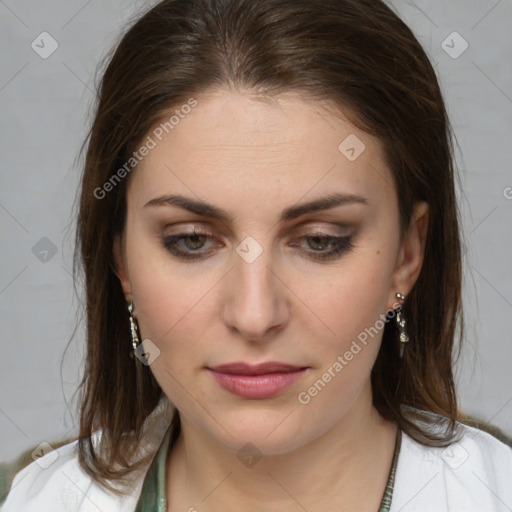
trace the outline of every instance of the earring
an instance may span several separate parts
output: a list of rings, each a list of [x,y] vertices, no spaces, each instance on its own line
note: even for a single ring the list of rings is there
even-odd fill
[[[133,349],[136,350],[140,342],[138,335],[138,330],[135,318],[133,316],[133,311],[134,305],[132,300],[128,307],[129,314],[130,328],[132,340]]]
[[[402,312],[403,302],[396,311],[396,322],[399,332],[399,338],[400,342],[399,353],[400,358],[404,357],[403,356],[405,345],[410,339],[407,333],[406,328],[406,320],[402,317]],[[405,296],[400,293],[396,293],[396,297],[401,301],[405,301]]]

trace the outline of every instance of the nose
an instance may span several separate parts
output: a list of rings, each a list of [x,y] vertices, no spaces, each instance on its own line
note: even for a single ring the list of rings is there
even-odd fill
[[[234,266],[226,278],[223,300],[223,320],[230,330],[237,332],[243,338],[252,342],[262,342],[269,341],[278,332],[282,330],[289,320],[289,304],[285,286],[272,267],[271,256],[268,251],[264,251],[255,261],[249,262],[234,254]]]

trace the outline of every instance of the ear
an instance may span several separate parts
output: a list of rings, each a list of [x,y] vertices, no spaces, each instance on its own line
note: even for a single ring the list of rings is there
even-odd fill
[[[128,273],[127,269],[125,253],[124,249],[123,238],[119,235],[114,236],[113,249],[113,254],[115,266],[115,272],[121,283],[122,288],[127,302],[132,302],[132,295],[131,284]]]
[[[427,202],[417,202],[414,206],[409,227],[404,234],[397,260],[397,264],[393,274],[392,283],[388,305],[396,304],[396,293],[399,292],[406,296],[413,287],[420,273],[423,263],[429,218],[429,208]],[[391,310],[393,306],[389,306]]]

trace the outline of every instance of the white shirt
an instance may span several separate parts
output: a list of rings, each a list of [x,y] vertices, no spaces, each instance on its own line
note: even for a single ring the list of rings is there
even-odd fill
[[[460,440],[446,448],[432,448],[421,445],[403,432],[390,512],[512,512],[512,449],[489,434],[461,424],[462,436]],[[145,473],[149,466],[138,474],[130,494],[122,497],[107,492],[82,470],[78,463],[77,446],[76,440],[47,454],[20,471],[15,478],[1,512],[131,512],[135,509],[142,486]],[[169,404],[163,400],[148,420],[144,436],[147,441],[144,453],[156,452],[167,429],[170,411]]]

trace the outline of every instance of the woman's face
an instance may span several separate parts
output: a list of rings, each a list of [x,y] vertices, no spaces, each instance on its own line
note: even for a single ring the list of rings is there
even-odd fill
[[[419,204],[407,235],[400,240],[397,197],[380,142],[319,103],[303,99],[298,93],[288,93],[269,103],[253,98],[249,93],[221,90],[196,97],[197,104],[166,131],[157,125],[147,134],[155,143],[130,177],[126,228],[121,243],[114,244],[118,272],[127,300],[133,299],[142,339],[152,340],[146,350],[158,355],[149,367],[167,396],[178,407],[182,420],[233,451],[251,441],[263,453],[285,453],[311,442],[349,418],[362,418],[371,411],[370,372],[379,350],[386,312],[397,307],[396,292],[408,293],[420,271],[426,222],[426,208]],[[228,376],[211,368],[242,361],[250,365],[277,361],[301,370],[269,376]]]

